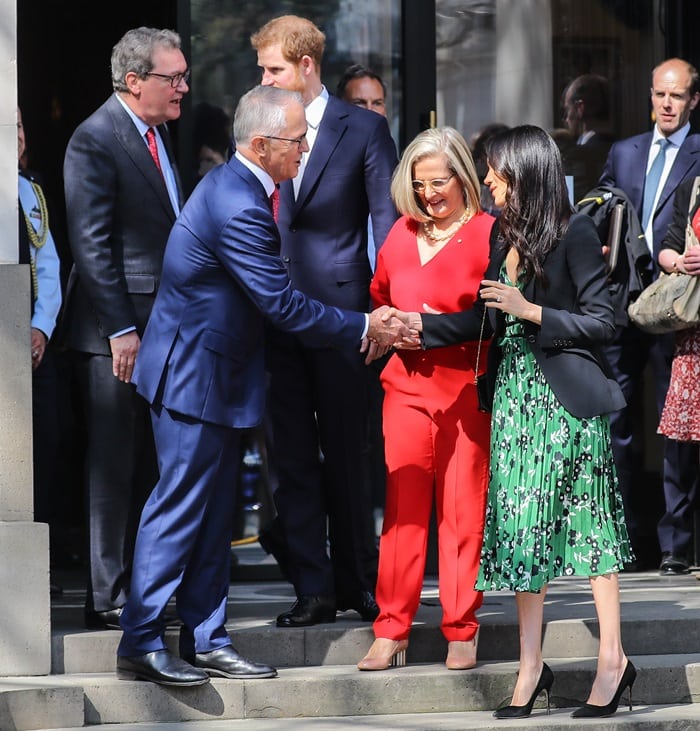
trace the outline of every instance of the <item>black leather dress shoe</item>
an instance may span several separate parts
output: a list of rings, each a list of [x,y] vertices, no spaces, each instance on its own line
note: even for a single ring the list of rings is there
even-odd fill
[[[278,615],[276,623],[278,627],[301,627],[310,626],[321,623],[331,623],[336,621],[336,605],[333,596],[323,595],[301,595],[289,611]]]
[[[123,606],[109,610],[103,611],[85,611],[85,625],[87,629],[100,630],[110,629],[121,630],[120,619],[123,610]],[[178,627],[182,626],[182,622],[178,616],[173,613],[165,611],[162,616],[162,621],[166,627]]]
[[[375,620],[380,612],[374,596],[370,591],[362,591],[354,597],[348,598],[338,599],[337,604],[338,611],[355,610],[360,616],[363,621],[371,622]]]
[[[272,678],[277,676],[277,671],[274,667],[252,661],[245,658],[232,646],[227,646],[213,651],[202,653],[196,653],[192,661],[195,668],[203,670],[210,676],[221,677],[233,679],[257,679]]]
[[[665,576],[682,575],[690,573],[689,562],[684,556],[670,552],[664,552],[662,555],[659,570],[660,575]]]
[[[107,629],[120,630],[120,618],[123,608],[120,607],[104,611],[85,611],[85,625],[87,629],[96,630],[103,630]]]
[[[158,684],[172,686],[195,686],[204,684],[210,681],[209,675],[203,670],[195,667],[164,649],[135,656],[117,657],[117,678],[127,680],[134,679],[147,680]]]

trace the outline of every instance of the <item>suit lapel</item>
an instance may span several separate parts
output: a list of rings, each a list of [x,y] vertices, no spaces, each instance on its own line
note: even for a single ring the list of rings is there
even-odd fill
[[[344,134],[347,127],[346,117],[347,113],[343,111],[340,105],[334,97],[330,96],[318,129],[318,133],[304,171],[298,196],[294,205],[294,214],[303,206],[306,199],[315,188],[319,178],[325,169],[331,156]]]
[[[175,163],[175,159],[172,147],[172,143],[166,123],[158,126],[158,129],[165,146],[176,183],[178,203],[181,209],[184,204],[184,197],[182,184],[177,166]]]
[[[694,136],[691,131],[679,149],[675,160],[659,197],[656,210],[658,211],[665,204],[681,182],[685,179],[690,169],[696,164],[698,157],[698,147]]]
[[[631,169],[629,190],[624,189],[638,214],[641,220],[644,184],[646,176],[646,165],[653,135],[649,133],[643,136],[635,145],[635,149],[634,153],[631,157]]]
[[[156,167],[145,143],[132,120],[116,98],[112,96],[108,101],[108,109],[112,120],[115,137],[152,188],[171,219],[175,220],[175,215],[164,180]]]

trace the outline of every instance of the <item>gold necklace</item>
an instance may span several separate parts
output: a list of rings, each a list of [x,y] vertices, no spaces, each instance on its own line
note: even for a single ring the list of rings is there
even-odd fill
[[[433,230],[431,231],[428,226],[428,222],[423,222],[422,225],[425,236],[435,243],[440,243],[453,237],[456,232],[466,221],[469,215],[469,209],[467,208],[459,219],[452,224],[440,235],[435,235],[435,222],[431,220]]]

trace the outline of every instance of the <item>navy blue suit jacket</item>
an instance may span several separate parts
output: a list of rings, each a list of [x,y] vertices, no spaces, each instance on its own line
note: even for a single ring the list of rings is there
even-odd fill
[[[647,159],[653,136],[652,131],[614,143],[611,148],[604,169],[599,181],[599,185],[609,185],[623,189],[634,206],[641,221]],[[673,217],[673,198],[678,185],[688,178],[700,174],[700,135],[691,130],[681,146],[661,192],[653,218],[653,261],[657,261],[662,242]]]
[[[295,287],[325,303],[356,310],[365,310],[369,305],[368,287],[372,274],[367,251],[367,222],[370,215],[375,239],[379,248],[398,216],[390,196],[390,180],[397,162],[396,150],[385,117],[360,109],[330,96],[302,178],[299,195],[295,201],[291,179],[280,185],[280,207],[278,223],[281,237],[281,253]]]
[[[265,317],[277,328],[302,336],[307,345],[359,347],[366,317],[358,312],[345,312],[325,306],[293,289],[279,255],[279,236],[263,186],[246,167],[234,158],[209,172],[196,187],[174,225],[166,246],[161,285],[144,335],[133,376],[138,392],[152,404],[158,404],[198,420],[235,428],[249,428],[261,422],[264,404],[263,325]]]

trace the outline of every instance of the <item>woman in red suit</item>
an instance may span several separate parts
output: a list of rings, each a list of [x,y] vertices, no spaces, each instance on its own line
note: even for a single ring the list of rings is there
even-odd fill
[[[435,498],[439,553],[439,592],[443,612],[441,629],[448,642],[447,668],[464,670],[476,664],[477,609],[482,605],[482,594],[474,589],[482,541],[488,476],[490,416],[478,410],[475,377],[478,342],[469,342],[435,350],[394,352],[381,373],[384,391],[383,424],[387,476],[384,521],[380,545],[376,598],[381,611],[373,626],[376,640],[357,668],[376,671],[404,663],[410,628],[419,603],[423,582],[431,510]],[[455,312],[471,308],[488,261],[489,239],[495,218],[481,211],[479,182],[469,149],[461,135],[450,126],[421,132],[406,149],[392,181],[391,194],[401,215],[380,249],[370,292],[375,306],[389,305],[405,311]],[[486,364],[486,348],[482,346],[479,366],[483,372]]]

